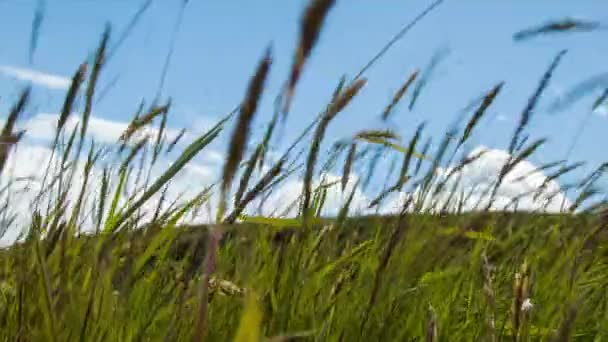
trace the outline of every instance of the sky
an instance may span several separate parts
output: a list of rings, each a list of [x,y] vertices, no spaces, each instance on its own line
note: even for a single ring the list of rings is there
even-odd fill
[[[180,21],[181,1],[152,1],[121,45],[116,45],[135,14],[146,1],[109,1],[45,2],[31,1],[0,1],[3,19],[0,23],[0,112],[5,113],[24,86],[33,82],[34,100],[24,118],[29,129],[28,145],[40,147],[49,139],[47,129],[60,109],[71,76],[83,61],[95,51],[106,23],[111,23],[110,59],[100,78],[100,89],[109,89],[93,108],[94,121],[91,129],[98,139],[111,142],[133,115],[142,100],[152,101],[159,90],[164,100],[171,98],[172,108],[169,118],[170,133],[175,134],[184,126],[193,137],[201,134],[240,102],[256,65],[268,46],[272,48],[273,66],[253,129],[258,136],[272,114],[272,102],[288,74],[297,40],[300,17],[308,1],[301,0],[279,1],[187,1]],[[530,126],[531,138],[547,137],[549,141],[529,162],[534,166],[565,158],[581,123],[585,120],[584,132],[569,155],[570,160],[588,162],[575,176],[581,176],[606,160],[605,134],[608,130],[608,110],[605,106],[590,114],[591,103],[608,84],[608,47],[605,43],[608,31],[547,36],[516,43],[511,39],[515,32],[550,20],[571,17],[608,23],[608,4],[601,0],[510,2],[464,1],[447,0],[417,25],[365,74],[368,83],[357,98],[331,124],[327,136],[343,138],[370,127],[390,127],[409,139],[420,122],[428,122],[426,134],[438,140],[457,117],[458,111],[501,81],[506,82],[503,90],[469,143],[471,149],[485,147],[501,153],[507,146],[521,112],[543,73],[560,50],[568,49],[534,115]],[[322,34],[300,82],[289,118],[276,147],[283,147],[324,108],[341,76],[354,76],[391,37],[432,2],[427,0],[373,2],[360,0],[339,0],[329,14]],[[393,94],[414,70],[427,68],[430,58],[439,51],[447,51],[412,111],[402,103],[387,124],[377,119]],[[579,83],[598,76],[596,91],[561,112],[549,112],[550,103],[558,100]],[[220,141],[208,152],[197,157],[195,166],[212,175],[222,163],[225,150]],[[32,23],[37,8],[45,8],[33,61],[28,60]],[[173,45],[173,51],[164,84],[160,87],[163,66]]]

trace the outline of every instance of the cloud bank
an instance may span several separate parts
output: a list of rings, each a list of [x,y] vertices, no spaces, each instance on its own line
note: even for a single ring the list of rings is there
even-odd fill
[[[55,90],[65,90],[69,88],[71,83],[71,78],[47,73],[28,68],[24,68],[6,65],[0,65],[0,74],[22,81],[30,82],[36,85]]]
[[[440,170],[439,176],[430,189],[437,192],[432,200],[422,200],[423,209],[446,207],[454,208],[457,201],[464,211],[483,208],[488,204],[489,194],[500,170],[509,157],[507,151],[480,146],[469,153],[471,157],[483,151],[483,156],[453,174],[442,189],[438,189],[437,185],[443,177],[452,171],[452,167]],[[21,230],[16,226],[27,226],[33,198],[38,192],[45,168],[51,155],[51,150],[28,140],[21,142],[11,154],[0,183],[3,188],[12,180],[11,191],[0,194],[0,205],[6,203],[6,194],[10,193],[10,207],[19,216],[15,222],[22,224],[13,225],[0,241],[2,245],[14,240]],[[519,210],[557,212],[571,204],[556,181],[548,181],[546,176],[531,162],[523,161],[514,168],[497,191],[491,210]],[[359,177],[353,173],[344,193],[339,185],[340,175],[326,174],[323,180],[325,184],[335,182],[334,186],[328,188],[323,215],[332,216],[337,214],[352,191],[354,191],[349,213],[368,214],[378,212],[383,214],[398,213],[407,197],[421,195],[421,188],[415,188],[408,192],[401,192],[387,198],[379,208],[368,208],[371,201],[381,189],[373,189],[374,193],[365,193],[359,188],[353,189]],[[201,152],[201,157],[194,160],[173,178],[164,195],[166,204],[191,198],[218,179],[225,155],[221,152],[209,150]],[[278,216],[292,216],[297,214],[298,202],[302,187],[302,180],[293,175],[274,189],[265,200],[260,214]],[[92,117],[90,121],[89,132],[98,141],[114,144],[128,123]],[[57,114],[41,113],[23,124],[30,138],[48,141],[53,138],[57,120]],[[104,164],[98,164],[92,170],[89,178],[90,192],[86,197],[87,206],[94,202],[99,194]],[[211,211],[201,211],[195,216],[189,216],[184,223],[208,222],[213,216],[213,209],[217,204],[217,197],[211,197]],[[164,155],[154,166],[150,174],[153,180],[159,176],[171,165],[172,159]],[[84,178],[81,160],[69,200],[71,205],[76,201],[79,188]],[[153,213],[161,196],[160,191],[142,208],[149,216]],[[128,180],[127,189],[132,193],[137,190],[136,177],[132,174]],[[259,202],[248,207],[246,214],[257,214]],[[73,114],[68,123],[68,127],[75,127],[80,117]],[[178,130],[170,128],[166,131],[169,137],[178,134]],[[149,128],[141,134],[156,134],[155,128]],[[542,185],[542,190],[537,194],[533,193]],[[116,186],[116,179],[112,179],[111,186]],[[315,184],[319,185],[322,179],[316,179]],[[518,202],[517,206],[512,205],[515,198]],[[450,195],[454,191],[457,196]]]

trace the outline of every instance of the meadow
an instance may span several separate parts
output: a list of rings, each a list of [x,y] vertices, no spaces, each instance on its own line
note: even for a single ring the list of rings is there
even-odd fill
[[[101,37],[93,61],[76,67],[64,101],[52,147],[54,152],[28,214],[27,227],[19,241],[0,251],[0,335],[3,341],[512,341],[608,341],[608,215],[597,184],[608,168],[608,162],[567,187],[573,198],[559,213],[518,211],[518,198],[496,210],[497,194],[515,168],[536,153],[546,140],[529,140],[526,134],[531,117],[565,51],[558,53],[539,74],[541,78],[523,108],[508,148],[510,156],[489,188],[471,205],[471,194],[460,190],[459,171],[474,164],[485,151],[472,155],[465,148],[504,85],[499,82],[469,106],[462,127],[454,127],[435,139],[433,154],[423,139],[425,126],[412,127],[407,140],[389,129],[368,129],[343,140],[325,136],[329,125],[357,96],[365,96],[365,71],[425,16],[424,12],[394,37],[353,79],[336,80],[336,89],[299,137],[276,157],[269,157],[269,144],[288,116],[301,78],[334,0],[313,0],[302,15],[301,28],[291,70],[276,101],[276,110],[260,141],[252,140],[251,125],[263,94],[273,59],[270,49],[260,59],[240,104],[208,131],[197,136],[159,177],[150,172],[160,155],[171,152],[183,135],[168,141],[164,133],[172,103],[143,105],[112,149],[91,144],[87,129],[107,51],[110,30]],[[229,136],[221,178],[192,197],[169,201],[164,197],[173,177],[222,134]],[[400,162],[385,189],[375,189],[369,208],[379,207],[387,198],[400,193],[397,210],[389,214],[361,214],[350,207],[356,191],[376,174],[374,156],[398,156]],[[292,208],[296,215],[258,215],[254,209],[287,179],[301,177],[302,187]],[[26,132],[15,129],[31,95],[25,88],[7,116],[1,135],[0,170],[8,177],[7,161]],[[424,87],[423,71],[416,71],[407,77],[386,107],[379,110],[381,120],[387,121],[408,98],[413,102]],[[549,33],[594,29],[590,22],[558,21],[515,34],[516,40]],[[551,175],[532,194],[550,204],[544,190],[581,165],[562,162],[539,166]],[[339,189],[345,197],[335,217],[322,216],[330,190]],[[18,226],[19,222],[10,219],[10,186],[1,189],[7,204],[1,207],[4,226]],[[209,208],[214,210],[207,224],[190,224],[188,219]],[[66,124],[79,103],[80,125],[68,131]],[[104,162],[101,179],[90,177],[93,167]],[[351,178],[355,166],[366,165],[367,172]],[[142,134],[149,126],[159,126],[157,136]],[[608,96],[607,91],[593,106],[601,106]],[[341,175],[336,181],[326,176],[331,173]]]

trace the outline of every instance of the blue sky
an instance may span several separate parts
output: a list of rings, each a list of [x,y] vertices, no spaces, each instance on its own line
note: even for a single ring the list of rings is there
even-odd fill
[[[378,117],[394,92],[416,68],[424,68],[437,49],[449,48],[449,55],[439,66],[413,111],[401,104],[389,124],[408,139],[421,121],[429,121],[428,133],[437,141],[461,108],[500,81],[506,81],[503,91],[483,121],[471,144],[503,149],[507,146],[520,112],[556,53],[565,48],[570,50],[559,67],[530,127],[533,137],[548,137],[550,142],[531,160],[537,164],[563,158],[579,124],[588,111],[594,96],[590,96],[564,112],[553,114],[545,112],[547,105],[577,83],[608,71],[607,31],[543,37],[520,43],[513,43],[512,34],[519,30],[565,16],[608,22],[608,4],[600,0],[512,2],[462,1],[448,0],[418,25],[366,74],[369,82],[360,95],[331,125],[328,134],[339,139],[361,129],[381,126]],[[187,127],[193,134],[202,133],[205,127],[237,105],[243,95],[247,82],[266,47],[272,43],[274,60],[271,75],[256,124],[259,129],[270,117],[274,98],[290,67],[301,13],[307,1],[190,1],[187,5],[163,92],[164,97],[171,96],[174,105],[169,124],[176,128]],[[431,3],[427,0],[374,2],[358,0],[340,0],[331,12],[322,35],[300,83],[284,136],[292,137],[322,109],[343,73],[352,76],[404,25]],[[0,66],[24,68],[69,78],[78,66],[96,47],[107,21],[113,27],[111,47],[144,1],[107,1],[47,2],[38,45],[33,64],[28,63],[28,48],[36,1],[0,2],[3,19],[0,23]],[[117,78],[117,84],[94,109],[95,116],[114,121],[129,121],[142,99],[151,100],[157,92],[161,73],[182,1],[156,1],[150,7],[108,65],[101,78],[101,88]],[[593,113],[572,155],[573,159],[587,161],[590,167],[606,161],[605,134],[608,130],[608,116]],[[37,86],[35,90],[35,106],[28,115],[34,116],[39,112],[56,113],[66,90]],[[17,82],[5,74],[0,77],[1,110],[5,111],[20,89]]]

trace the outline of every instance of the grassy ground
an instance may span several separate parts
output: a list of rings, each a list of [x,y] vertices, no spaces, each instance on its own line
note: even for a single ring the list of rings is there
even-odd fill
[[[301,35],[285,91],[279,95],[277,110],[261,141],[251,142],[249,132],[272,60],[270,52],[261,59],[239,108],[190,144],[169,168],[156,178],[149,172],[160,155],[174,148],[176,141],[166,141],[163,132],[171,105],[154,105],[138,113],[114,148],[99,150],[87,138],[87,125],[99,75],[103,70],[108,34],[103,35],[94,63],[76,70],[58,124],[54,158],[49,163],[23,239],[0,252],[0,335],[4,341],[94,341],[269,340],[348,341],[421,340],[432,341],[565,340],[608,341],[608,258],[606,254],[608,219],[597,213],[598,205],[588,202],[596,193],[594,185],[607,167],[602,166],[575,185],[577,198],[560,214],[490,212],[498,190],[515,166],[535,153],[545,140],[529,141],[524,137],[529,118],[564,53],[557,54],[526,104],[508,150],[512,153],[476,211],[463,213],[464,196],[453,183],[459,169],[474,162],[477,157],[459,158],[464,146],[503,86],[499,83],[474,104],[466,125],[443,136],[431,157],[421,142],[424,126],[420,126],[409,141],[403,141],[392,131],[368,130],[336,143],[325,153],[326,128],[364,87],[366,66],[355,79],[341,81],[326,108],[280,157],[272,162],[266,157],[271,138],[295,95],[299,79],[333,1],[316,0],[303,15]],[[377,206],[385,197],[402,191],[407,196],[395,215],[356,217],[350,203],[359,184],[348,186],[352,169],[378,148],[403,160],[398,174],[370,205]],[[234,123],[221,179],[195,197],[166,204],[163,194],[175,175],[222,132],[228,123]],[[302,170],[303,182],[295,218],[247,216],[248,208]],[[6,145],[18,143],[23,133],[14,127],[30,97],[26,89],[8,116],[1,137]],[[424,81],[414,72],[382,112],[385,121],[405,96],[422,91]],[[346,198],[335,218],[321,218],[329,187],[342,187]],[[216,220],[206,225],[188,226],[186,218],[212,202],[217,203]],[[82,126],[70,132],[64,125],[82,96]],[[100,180],[88,178],[103,153],[113,155],[117,163],[105,165]],[[160,121],[159,136],[137,137],[139,131]],[[556,163],[555,181],[576,167]],[[337,183],[323,182],[323,175],[330,171],[343,175]],[[563,25],[528,31],[525,35],[569,29]],[[11,148],[1,148],[0,169],[4,169]],[[437,172],[449,165],[455,167],[446,173]],[[360,178],[373,177],[372,168]],[[448,192],[449,196],[435,202],[439,195]]]

